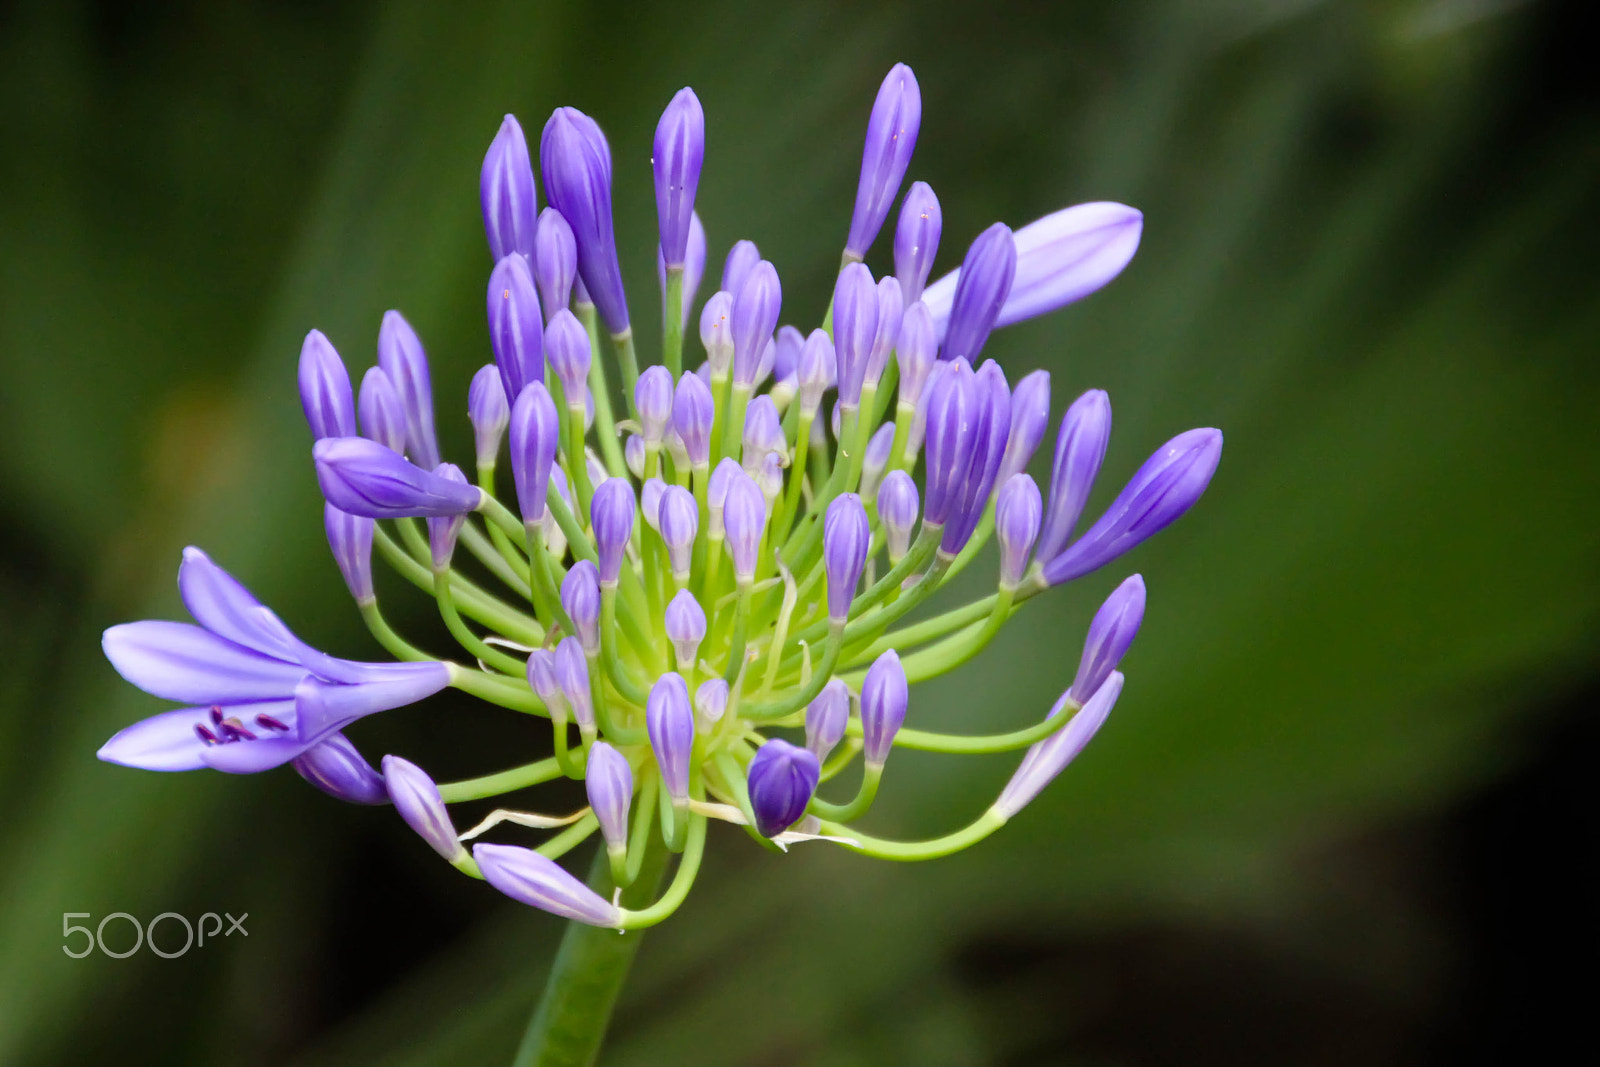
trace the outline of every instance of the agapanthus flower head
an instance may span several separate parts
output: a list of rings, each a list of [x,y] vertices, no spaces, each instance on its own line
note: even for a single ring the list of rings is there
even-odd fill
[[[348,372],[337,352],[320,330],[312,330],[307,335],[302,347],[299,365],[299,388],[303,409],[314,438],[352,436],[356,434],[355,407]]]
[[[846,254],[858,260],[863,258],[883,225],[909,164],[920,128],[921,116],[920,88],[910,68],[902,63],[894,66],[882,83],[869,120],[854,211],[846,247]]]
[[[360,386],[358,405],[361,436],[385,446],[398,453],[404,454],[407,448],[407,427],[405,410],[392,381],[380,366],[372,366],[365,372]]]
[[[530,156],[523,130],[515,117],[508,113],[485,155],[480,177],[480,197],[485,227],[492,256],[498,262],[511,253],[519,253],[532,259],[535,254],[535,222],[538,215],[537,196]]]

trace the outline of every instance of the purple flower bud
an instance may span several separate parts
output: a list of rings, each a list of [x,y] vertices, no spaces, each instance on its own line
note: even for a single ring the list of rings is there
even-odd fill
[[[652,155],[661,249],[668,267],[682,267],[685,263],[691,218],[703,163],[705,144],[705,122],[702,107],[692,89],[684,88],[675,95],[663,114],[656,129]]]
[[[1048,371],[1036,370],[1023,378],[1013,392],[1010,405],[1011,419],[1010,435],[997,477],[997,484],[1004,485],[1012,476],[1025,470],[1040,442],[1049,420],[1050,396],[1050,379]]]
[[[532,272],[526,259],[518,253],[513,253],[498,262],[491,275],[487,291],[487,310],[491,346],[505,387],[508,403],[513,402],[528,382],[544,380],[543,319]]]
[[[349,375],[339,355],[321,331],[313,329],[305,337],[299,363],[299,389],[303,408],[314,438],[356,436],[355,407]]]
[[[510,406],[498,368],[493,364],[486,364],[474,375],[469,388],[468,415],[474,429],[477,464],[481,467],[492,467],[496,463],[501,441],[509,422]]]
[[[569,307],[577,266],[577,248],[571,228],[560,212],[553,208],[546,208],[538,217],[535,233],[535,251],[532,262],[534,276],[541,304],[547,319],[557,311]]]
[[[1103,724],[1122,691],[1125,676],[1113,670],[1107,679],[1066,725],[1044,740],[1030,747],[1018,768],[991,810],[1006,819],[1011,818],[1035,798],[1084,748]],[[1070,694],[1064,693],[1047,717],[1054,717],[1063,711]]]
[[[728,682],[720,677],[713,677],[700,685],[696,691],[694,699],[696,714],[695,718],[697,729],[703,732],[711,730],[722,718],[725,713],[730,693]]]
[[[619,334],[629,329],[629,319],[614,238],[611,197],[612,167],[608,142],[593,120],[575,108],[563,107],[555,110],[544,129],[539,147],[548,200],[564,216],[573,232],[577,247],[579,273],[595,307],[611,334]]]
[[[860,497],[853,493],[843,493],[836,497],[828,507],[824,519],[823,559],[827,578],[829,617],[834,623],[842,623],[846,618],[865,564],[871,539],[871,527]]]
[[[904,301],[907,305],[920,299],[936,254],[942,229],[942,211],[937,197],[927,183],[919,181],[912,184],[903,202],[895,235],[894,250],[895,276],[901,287]]]
[[[646,459],[646,451],[643,438],[636,434],[629,434],[624,443],[624,458],[626,467],[633,476],[638,479],[643,479]]]
[[[765,497],[757,483],[741,470],[728,477],[723,512],[723,519],[728,551],[733,559],[736,577],[743,583],[753,579],[760,553],[760,548],[767,518],[767,505]]]
[[[348,513],[371,518],[386,518],[457,515],[476,509],[484,498],[480,489],[454,482],[419,468],[390,449],[361,437],[324,438],[314,445],[313,453],[319,484],[328,503]]]
[[[774,394],[787,383],[790,388],[794,387],[800,354],[805,344],[805,336],[794,326],[786,325],[779,328],[776,336],[771,371],[774,378]]]
[[[330,504],[325,504],[325,530],[332,553],[352,597],[362,604],[374,598],[371,561],[371,554],[375,523],[372,518],[347,514]]]
[[[707,632],[707,618],[696,597],[687,589],[682,589],[675,595],[666,608],[664,624],[667,635],[675,650],[679,669],[686,672],[694,669],[699,647]]]
[[[1220,430],[1207,428],[1188,431],[1169,441],[1146,461],[1097,522],[1079,539],[1058,556],[1045,563],[1043,575],[1047,583],[1053,586],[1089,573],[1126,552],[1176,520],[1202,496],[1220,460],[1223,440]]]
[[[800,408],[802,412],[814,416],[820,404],[822,395],[835,379],[837,355],[833,341],[825,330],[817,329],[810,334],[801,350],[796,370]]]
[[[743,431],[742,465],[746,471],[752,474],[759,470],[768,455],[776,453],[787,454],[788,444],[783,432],[781,419],[771,398],[764,394],[752,399],[747,408]]]
[[[474,846],[472,855],[485,879],[495,889],[516,900],[558,916],[598,927],[615,927],[621,919],[620,910],[550,859],[532,850],[518,846],[482,843]]]
[[[926,305],[919,301],[908,306],[902,318],[901,330],[896,350],[896,358],[900,372],[899,387],[899,402],[915,407],[921,401],[926,383],[937,360],[938,344],[932,317]]]
[[[420,467],[431,471],[441,460],[436,438],[429,366],[418,336],[398,311],[390,310],[383,316],[378,345],[378,364],[386,373],[399,396],[406,419],[406,454]]]
[[[807,747],[819,761],[824,761],[845,734],[849,720],[850,700],[849,689],[841,678],[831,678],[807,708],[805,723]]]
[[[750,273],[761,259],[760,252],[754,242],[747,240],[740,240],[733,245],[726,258],[721,278],[720,289],[731,294],[739,292]]]
[[[888,550],[891,565],[898,562],[908,551],[911,537],[918,515],[919,497],[915,483],[907,472],[897,469],[887,474],[878,490],[876,501],[879,516],[885,527]]]
[[[527,660],[527,678],[530,686],[547,708],[555,725],[559,727],[565,725],[569,719],[569,706],[556,673],[556,655],[552,650],[537,648],[531,651]]]
[[[427,524],[432,561],[435,571],[441,571],[449,568],[460,530],[465,521],[464,513],[450,516],[427,518]],[[469,485],[469,481],[458,466],[448,463],[442,463],[434,470],[434,474],[446,480],[465,486]]]
[[[533,381],[524,388],[512,408],[509,429],[510,452],[520,511],[525,522],[532,523],[540,521],[546,513],[546,497],[559,443],[560,425],[554,402],[542,382]]]
[[[943,526],[957,510],[961,490],[971,472],[980,403],[976,393],[973,372],[963,357],[950,362],[940,364],[929,381],[924,398],[927,410],[925,426],[927,444],[924,513],[925,522],[937,526]]]
[[[757,830],[767,838],[776,837],[801,818],[815,791],[820,777],[820,763],[815,753],[775,737],[765,742],[752,759],[747,772],[748,790]]]
[[[986,509],[1009,435],[1010,391],[1000,367],[989,359],[978,371],[973,380],[974,394],[979,406],[973,437],[973,455],[967,477],[961,487],[959,499],[945,525],[941,545],[941,552],[952,555],[963,549]]]
[[[587,332],[574,314],[565,308],[553,313],[545,332],[544,342],[546,358],[562,385],[566,406],[581,408],[587,401],[588,395],[587,381],[591,360],[591,351]]]
[[[590,729],[595,724],[587,661],[580,638],[574,635],[561,639],[554,652],[553,667],[555,678],[575,720],[581,728]]]
[[[698,529],[699,509],[692,493],[680,486],[671,486],[664,490],[658,509],[657,528],[667,549],[672,573],[676,581],[685,582],[689,578],[694,542]]]
[[[759,388],[767,379],[771,373],[775,364],[777,348],[775,338],[769,338],[762,349],[762,354],[751,385],[752,389]]]
[[[870,438],[863,457],[863,466],[861,478],[860,493],[863,498],[875,499],[880,482],[889,460],[896,428],[894,423],[886,422]]]
[[[725,290],[713,294],[704,305],[700,319],[700,336],[712,375],[725,374],[732,363],[734,349],[731,331],[731,318],[733,306],[733,295]]]
[[[291,765],[303,779],[330,796],[351,803],[376,806],[389,803],[389,796],[384,779],[341,732],[335,732],[291,761]]]
[[[732,379],[735,383],[753,387],[757,382],[760,363],[766,347],[771,341],[781,310],[782,291],[778,275],[771,263],[762,259],[750,272],[740,289],[736,290],[731,312],[729,330],[733,345]]]
[[[1007,588],[1015,588],[1021,580],[1028,563],[1031,550],[1039,531],[1042,518],[1042,498],[1036,483],[1025,472],[1011,476],[1002,486],[996,499],[995,530],[1001,553],[1001,584]]]
[[[627,759],[606,741],[596,741],[590,748],[585,774],[585,785],[588,799],[608,848],[613,851],[623,851],[627,848],[628,826],[634,785],[632,771]]]
[[[697,375],[685,374],[679,380],[673,402],[673,425],[687,452],[691,463],[698,468],[709,464],[711,433],[715,414],[714,401],[709,387]]]
[[[635,509],[635,497],[630,483],[625,478],[607,478],[596,487],[591,502],[591,525],[599,559],[599,569],[602,586],[614,585],[619,577],[625,549],[632,532]]]
[[[947,359],[962,356],[975,362],[995,324],[1013,283],[1017,258],[1012,232],[1003,223],[995,223],[981,234],[969,248],[954,292],[950,317],[940,357]]]
[[[674,400],[674,384],[671,372],[661,365],[653,365],[645,369],[637,380],[634,391],[636,408],[644,439],[649,444],[660,445],[664,438],[667,426],[672,416]]]
[[[841,403],[853,408],[859,404],[861,389],[877,333],[879,303],[877,289],[870,272],[864,264],[852,263],[844,268],[837,279],[834,294],[833,340],[836,351],[839,396]]]
[[[882,82],[869,119],[858,188],[846,252],[857,259],[863,258],[882,227],[908,167],[920,128],[921,110],[920,88],[911,69],[904,64],[896,64]]]
[[[398,393],[389,377],[380,367],[375,366],[366,370],[360,387],[358,405],[360,416],[361,435],[402,454],[406,451],[407,430],[405,412]]]
[[[1052,560],[1063,550],[1084,508],[1106,453],[1112,421],[1109,397],[1103,390],[1090,390],[1076,399],[1064,415],[1058,432],[1050,488],[1049,508],[1037,549],[1037,558],[1044,563]]]
[[[1099,690],[1113,670],[1117,668],[1138,632],[1145,611],[1146,589],[1142,576],[1135,574],[1124,580],[1100,607],[1091,623],[1076,676],[1068,694],[1075,702],[1084,703]]]
[[[908,704],[908,682],[897,652],[891,649],[881,654],[869,669],[862,683],[860,699],[864,760],[870,766],[882,766],[888,756],[894,738],[903,724]]]
[[[400,815],[439,855],[454,864],[467,857],[466,849],[461,844],[434,781],[415,764],[396,756],[386,755],[382,761],[382,775],[389,797]]]
[[[659,531],[658,509],[663,494],[666,488],[665,482],[660,477],[652,477],[643,483],[640,495],[640,507],[645,523],[651,528]]]
[[[561,604],[572,622],[586,655],[598,654],[602,645],[599,626],[601,602],[598,570],[594,563],[581,559],[570,568],[562,582],[560,593]]]
[[[660,770],[663,786],[674,802],[681,804],[688,799],[690,764],[695,734],[695,721],[688,694],[687,685],[682,676],[673,671],[661,675],[652,686],[646,702],[646,722],[648,736]]]
[[[480,196],[485,227],[492,256],[497,261],[514,252],[533,258],[535,243],[535,221],[538,214],[536,190],[529,152],[522,128],[514,116],[507,114],[486,154],[480,176]]]
[[[730,457],[724,457],[710,475],[707,494],[712,536],[717,539],[723,538],[724,530],[723,513],[729,487],[736,476],[742,476],[743,472],[738,463]]]
[[[875,385],[881,378],[890,357],[897,345],[904,315],[904,302],[901,287],[895,279],[887,277],[880,280],[877,285],[878,301],[878,313],[876,330],[864,374],[864,382]]]

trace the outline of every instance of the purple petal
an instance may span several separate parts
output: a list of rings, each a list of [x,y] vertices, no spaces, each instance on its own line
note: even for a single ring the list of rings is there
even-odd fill
[[[559,916],[599,927],[615,927],[620,919],[619,910],[553,861],[532,850],[516,846],[489,844],[479,844],[473,848],[472,855],[485,879],[490,885],[511,898]]]
[[[286,699],[308,672],[304,666],[258,654],[194,625],[160,620],[147,620],[110,627],[104,634],[102,643],[106,656],[122,677],[144,691],[164,699],[207,705]]]

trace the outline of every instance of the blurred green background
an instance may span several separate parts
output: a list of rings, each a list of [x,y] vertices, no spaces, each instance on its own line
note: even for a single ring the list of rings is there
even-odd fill
[[[201,543],[310,641],[351,657],[376,657],[328,557],[293,376],[301,336],[322,327],[360,375],[385,308],[401,307],[429,346],[446,452],[469,455],[464,387],[487,354],[477,167],[504,111],[535,133],[559,103],[596,115],[615,150],[617,225],[636,321],[655,321],[649,135],[673,90],[692,83],[708,112],[709,156],[699,201],[716,263],[736,237],[753,237],[784,274],[787,322],[821,312],[846,228],[871,94],[894,60],[917,70],[925,117],[911,176],[932,182],[946,210],[940,273],[991,220],[1020,224],[1070,202],[1116,198],[1146,211],[1144,244],[1125,276],[1086,302],[996,336],[989,350],[1012,375],[1049,367],[1058,410],[1085,387],[1109,389],[1117,418],[1099,505],[1157,444],[1190,425],[1222,426],[1228,446],[1210,494],[1188,518],[1122,563],[1039,601],[977,662],[912,696],[918,726],[994,730],[1033,720],[1067,682],[1092,608],[1125,572],[1147,576],[1151,607],[1118,712],[1082,760],[1003,834],[952,860],[903,868],[815,846],[778,858],[720,834],[689,906],[647,940],[604,1061],[620,1064],[1276,1064],[1504,1062],[1532,1038],[1575,1030],[1592,988],[1563,969],[1597,949],[1594,791],[1600,370],[1600,99],[1579,3],[1441,0],[746,5],[6,2],[0,12],[0,802],[0,1063],[497,1064],[507,1060],[541,983],[560,925],[451,872],[388,811],[335,805],[286,772],[249,778],[133,773],[92,757],[113,730],[164,705],[123,685],[99,654],[98,632],[118,620],[181,616],[173,581],[181,546]],[[353,730],[365,752],[406,754],[443,778],[497,769],[537,742],[527,723],[443,696]],[[904,754],[869,825],[888,836],[943,831],[982,810],[1013,762]],[[249,912],[248,932],[174,959],[63,956],[60,914]],[[446,647],[427,602],[395,589],[391,608],[419,639]]]

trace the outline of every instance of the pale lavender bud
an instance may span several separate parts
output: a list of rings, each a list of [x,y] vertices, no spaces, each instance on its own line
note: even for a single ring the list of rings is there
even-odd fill
[[[860,493],[863,498],[875,499],[880,482],[888,463],[896,428],[894,422],[886,422],[871,437],[864,453],[860,487]]]
[[[729,320],[729,330],[733,346],[732,381],[753,388],[757,382],[760,363],[766,347],[771,341],[781,310],[782,291],[778,275],[771,262],[761,260],[750,272],[740,289],[736,290]]]
[[[702,107],[692,89],[684,88],[675,95],[665,110],[656,128],[652,155],[661,249],[668,267],[681,267],[685,264],[691,218],[703,163],[705,146],[705,122]]]
[[[834,294],[833,340],[836,352],[838,390],[841,403],[852,408],[859,404],[861,390],[877,333],[879,304],[877,289],[870,272],[863,263],[851,263],[843,269],[837,279]]]
[[[697,213],[691,213],[683,273],[681,327],[686,332],[690,322],[692,304],[705,270],[708,252],[705,230]],[[657,266],[658,281],[664,301],[667,287],[665,259],[658,245]]]
[[[299,388],[303,409],[314,438],[356,436],[355,405],[348,373],[336,350],[321,331],[313,329],[307,335],[303,344],[298,367]]]
[[[549,484],[558,449],[560,433],[559,417],[553,400],[543,383],[535,381],[525,387],[512,407],[509,429],[509,448],[520,511],[525,523],[537,522],[544,518]]]
[[[830,426],[835,439],[841,438],[842,428],[842,418],[844,405],[842,400],[836,400],[831,413]]]
[[[673,424],[693,466],[702,467],[709,463],[710,439],[715,413],[714,400],[709,387],[698,376],[690,374],[682,376],[678,383],[673,403]]]
[[[469,419],[474,429],[477,464],[481,467],[492,467],[496,463],[501,441],[509,423],[510,407],[498,368],[493,364],[487,364],[479,369],[470,383],[468,409]]]
[[[850,695],[848,687],[842,679],[835,677],[830,679],[808,707],[805,719],[806,740],[807,748],[815,755],[819,762],[825,760],[846,733],[849,719]]]
[[[593,449],[585,446],[584,451],[584,459],[589,481],[592,486],[599,484],[610,476],[609,472]],[[589,399],[591,406],[590,419],[586,421],[585,426],[586,431],[592,423],[592,395]]]
[[[695,716],[690,704],[687,685],[682,676],[673,671],[661,675],[652,686],[646,701],[646,723],[648,736],[660,770],[663,786],[674,802],[680,804],[687,802],[691,759],[695,735]]]
[[[1223,438],[1219,430],[1208,428],[1188,431],[1172,439],[1147,460],[1097,522],[1081,538],[1052,560],[1046,560],[1043,575],[1048,584],[1055,585],[1082,576],[1118,557],[1175,521],[1202,496],[1220,460]]]
[[[382,775],[388,795],[401,817],[441,856],[452,863],[457,863],[466,858],[467,852],[460,842],[445,805],[433,780],[415,764],[396,756],[386,755],[382,761]]]
[[[592,561],[580,560],[573,564],[562,581],[560,592],[561,603],[572,623],[586,655],[596,655],[601,649],[600,621],[601,601],[598,569]]]
[[[559,727],[564,726],[569,718],[569,709],[566,697],[556,674],[556,656],[554,651],[536,647],[528,656],[526,668],[528,682],[531,688],[545,705],[554,724]]]
[[[675,650],[679,669],[686,672],[694,669],[699,647],[707,632],[707,621],[704,611],[695,596],[687,589],[680,589],[668,604],[665,611],[664,624],[667,635]]]
[[[855,204],[846,250],[847,254],[857,259],[863,258],[882,227],[908,167],[920,128],[921,112],[920,88],[911,69],[903,63],[896,63],[881,85],[869,119]]]
[[[313,454],[319,484],[328,503],[350,514],[374,518],[390,518],[457,515],[476,509],[484,498],[481,489],[460,484],[417,467],[387,447],[360,437],[323,438],[314,445]]]
[[[538,217],[535,233],[535,250],[532,262],[534,277],[543,311],[547,319],[557,311],[569,307],[577,268],[577,251],[575,239],[570,226],[560,212],[553,208],[546,208]]]
[[[1135,574],[1124,580],[1100,607],[1091,623],[1076,676],[1067,695],[1082,704],[1098,691],[1112,671],[1118,667],[1140,628],[1146,605],[1146,589],[1142,576]]]
[[[644,439],[648,443],[658,445],[662,442],[672,413],[674,398],[674,384],[671,372],[664,366],[654,365],[645,369],[638,378],[635,387],[635,404]]]
[[[908,682],[897,652],[891,649],[881,654],[868,670],[862,684],[860,699],[864,759],[868,766],[882,766],[888,757],[895,736],[903,724],[908,704]]]
[[[480,196],[485,229],[493,258],[498,261],[513,252],[532,257],[535,253],[535,220],[538,213],[536,190],[529,152],[523,131],[515,117],[507,114],[484,158],[480,179]]]
[[[1066,725],[1044,740],[1030,747],[1018,768],[990,810],[1005,819],[1013,817],[1037,796],[1084,748],[1103,724],[1122,691],[1124,678],[1120,672],[1112,671],[1107,679]],[[1070,694],[1064,693],[1046,718],[1062,714]]]
[[[924,521],[941,527],[955,514],[963,487],[971,471],[980,403],[975,387],[974,374],[964,357],[941,364],[930,379],[923,398],[926,409],[926,463]]]
[[[760,251],[753,241],[740,240],[733,245],[726,258],[721,278],[720,289],[731,294],[739,292],[750,273],[761,259]]]
[[[758,484],[741,470],[736,470],[727,480],[725,501],[723,507],[723,521],[728,551],[733,560],[737,580],[747,582],[753,579],[758,562],[762,537],[767,519],[767,502]]]
[[[585,770],[585,784],[588,800],[609,850],[622,851],[627,848],[628,826],[634,785],[632,771],[627,759],[606,741],[596,741],[591,745]]]
[[[879,516],[885,527],[890,564],[898,563],[908,550],[912,533],[918,516],[919,497],[915,482],[907,472],[897,469],[887,475],[878,489],[876,504]]]
[[[1002,223],[995,223],[981,234],[969,248],[954,292],[950,317],[941,352],[941,358],[948,359],[960,356],[975,361],[992,331],[1011,288],[1016,270],[1017,253],[1011,230]]]
[[[389,796],[384,779],[341,732],[335,732],[293,760],[290,764],[303,779],[328,795],[350,803],[375,806],[389,803]]]
[[[554,512],[547,507],[543,516],[538,522],[546,544],[555,559],[561,559],[565,554],[567,543],[565,536],[554,516]],[[551,465],[549,484],[554,487],[561,498],[571,510],[573,504],[572,497],[565,474],[559,465]]]
[[[899,370],[899,403],[916,407],[922,399],[925,386],[937,360],[938,344],[931,315],[925,303],[918,301],[908,306],[902,318],[901,330],[895,354]]]
[[[431,471],[441,460],[436,438],[430,375],[427,359],[418,336],[398,311],[390,310],[383,316],[378,345],[378,364],[389,377],[399,396],[406,418],[406,453],[418,466]]]
[[[907,306],[920,299],[936,254],[942,229],[942,211],[937,197],[927,183],[919,181],[911,185],[903,202],[895,234],[894,251],[895,274]]]
[[[1058,431],[1050,488],[1049,508],[1037,547],[1037,559],[1047,563],[1062,552],[1086,504],[1107,450],[1112,421],[1112,413],[1108,395],[1102,390],[1091,390],[1078,397],[1064,415]]]
[[[760,469],[768,455],[776,453],[786,454],[788,446],[782,427],[782,421],[771,398],[765,394],[752,398],[747,408],[742,437],[742,465],[746,471],[753,474]]]
[[[870,353],[865,366],[864,383],[875,385],[879,381],[898,342],[904,313],[904,302],[901,288],[895,279],[886,277],[877,282],[878,313],[876,330]]]
[[[374,525],[372,518],[348,514],[329,504],[325,504],[325,531],[334,559],[353,598],[363,603],[374,599],[371,559]]]
[[[977,401],[977,417],[973,432],[973,455],[966,479],[961,487],[959,500],[945,525],[941,542],[941,551],[952,556],[964,547],[985,512],[1009,436],[1010,422],[1010,389],[997,363],[988,359],[973,377],[974,395]]]
[[[765,382],[772,371],[775,363],[777,350],[775,338],[769,338],[762,348],[762,354],[751,385],[751,389],[757,389]]]
[[[614,585],[619,577],[627,544],[632,532],[635,510],[635,497],[630,483],[625,478],[607,478],[596,487],[591,502],[591,526],[599,560],[600,579],[603,585]]]
[[[640,495],[640,509],[646,524],[659,532],[658,513],[660,502],[666,488],[665,482],[660,477],[652,477],[642,484]]]
[[[532,271],[525,257],[516,252],[499,261],[491,275],[487,290],[487,313],[492,350],[504,384],[508,403],[513,402],[528,382],[544,380],[543,319]]]
[[[574,108],[563,107],[555,110],[544,129],[539,147],[548,200],[564,216],[573,232],[577,246],[579,274],[591,299],[611,334],[619,334],[629,329],[629,318],[614,238],[611,197],[612,167],[608,142],[594,120]]]
[[[620,910],[553,861],[535,851],[518,846],[482,843],[474,846],[472,855],[486,881],[494,888],[513,899],[561,917],[604,928],[617,926],[621,918]]]
[[[1012,476],[1025,470],[1032,458],[1048,425],[1050,404],[1050,379],[1048,371],[1037,370],[1022,378],[1013,392],[1010,405],[1011,415],[1010,435],[997,477],[997,484],[1004,485]]]
[[[729,487],[736,476],[744,476],[740,465],[730,457],[724,457],[710,475],[707,494],[712,536],[719,539],[724,535],[723,513]]]
[[[441,517],[428,517],[427,524],[432,562],[435,571],[441,571],[449,568],[461,528],[465,521],[464,513]],[[464,486],[469,485],[469,481],[458,466],[448,463],[442,463],[432,472],[437,476]]]
[[[562,385],[565,403],[569,408],[582,408],[588,401],[587,379],[591,362],[591,351],[587,330],[570,310],[562,309],[553,313],[544,335],[545,356]]]
[[[646,460],[646,450],[643,438],[636,434],[629,434],[624,443],[624,458],[626,467],[633,477],[643,480]]]
[[[712,375],[720,375],[727,372],[732,363],[734,350],[731,329],[731,320],[734,298],[730,292],[724,290],[713,294],[703,307],[700,319],[700,337],[707,356],[707,361]]]
[[[767,838],[778,836],[802,817],[817,787],[820,775],[820,763],[815,753],[775,737],[765,742],[752,759],[747,772],[749,795],[757,831]]]
[[[359,392],[360,434],[403,455],[407,446],[406,414],[398,393],[389,377],[380,367],[374,366],[365,371]]]
[[[658,507],[657,528],[667,549],[673,577],[681,583],[689,579],[694,542],[698,529],[698,507],[692,493],[683,487],[674,485],[664,491]]]
[[[757,471],[751,472],[751,476],[756,482],[767,502],[770,510],[784,486],[785,457],[778,453],[769,453]]]
[[[842,493],[831,502],[824,517],[823,558],[827,581],[830,621],[841,624],[846,618],[865,564],[871,539],[871,526],[860,498],[856,493]]]
[[[1007,588],[1015,588],[1021,580],[1028,563],[1032,547],[1039,531],[1042,517],[1042,498],[1036,483],[1024,472],[1010,477],[1001,487],[996,501],[995,531],[1001,554],[1001,584]]]
[[[674,465],[674,469],[679,472],[686,472],[690,470],[691,464],[689,455],[681,437],[674,426],[669,427],[664,439],[664,447]]]
[[[576,722],[584,729],[591,729],[595,723],[587,661],[581,639],[574,635],[562,639],[554,651],[553,667],[555,679]]]
[[[795,327],[786,325],[779,328],[776,336],[771,370],[774,382],[772,393],[775,401],[781,406],[791,398],[797,386],[797,372],[800,355],[805,343],[805,336]]]
[[[810,334],[801,350],[796,370],[800,408],[803,413],[814,416],[821,403],[822,395],[833,382],[836,371],[836,351],[832,340],[826,331],[817,329]]]
[[[730,687],[726,680],[719,677],[713,677],[700,685],[696,691],[694,699],[696,713],[695,718],[697,730],[704,732],[710,731],[724,716],[729,699]]]

